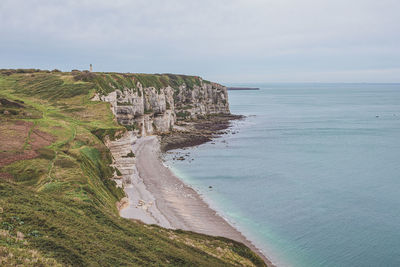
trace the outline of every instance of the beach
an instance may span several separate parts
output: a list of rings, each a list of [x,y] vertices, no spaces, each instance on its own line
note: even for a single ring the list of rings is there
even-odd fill
[[[161,155],[159,137],[155,136],[148,136],[133,140],[133,150],[135,154],[135,166],[133,171],[131,171],[131,185],[125,188],[130,203],[126,205],[119,211],[122,217],[140,220],[146,223],[150,223],[157,224],[163,227],[196,232],[214,236],[220,236],[228,238],[244,243],[255,252],[262,257],[268,266],[273,266],[266,256],[248,240],[236,229],[232,226],[207,204],[195,190],[185,184],[167,167],[162,162]]]

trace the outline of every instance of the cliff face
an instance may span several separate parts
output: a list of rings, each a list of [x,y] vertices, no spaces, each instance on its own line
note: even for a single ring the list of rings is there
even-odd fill
[[[155,133],[164,133],[170,131],[173,127],[176,121],[182,119],[193,119],[212,114],[230,114],[229,108],[227,90],[224,86],[214,83],[206,82],[197,77],[190,77],[196,80],[197,84],[187,85],[184,81],[181,85],[174,87],[168,85],[157,88],[154,86],[149,86],[145,87],[141,82],[132,77],[133,81],[136,82],[135,86],[119,88],[114,88],[115,90],[107,94],[97,94],[94,100],[102,100],[111,104],[113,112],[119,123],[134,131],[138,134],[143,136]]]
[[[0,238],[0,266],[34,265],[53,266],[224,266],[262,266],[262,260],[243,244],[224,238],[214,237],[182,231],[175,231],[120,218],[116,205],[123,206],[124,192],[111,180],[115,176],[131,176],[130,201],[134,201],[143,212],[150,212],[157,223],[163,223],[162,218],[154,210],[153,199],[139,195],[135,190],[143,185],[136,174],[135,159],[131,152],[132,144],[137,138],[132,130],[128,132],[113,119],[108,102],[90,101],[94,91],[98,92],[98,98],[113,100],[113,110],[121,122],[132,126],[134,122],[146,117],[158,123],[156,118],[174,116],[168,121],[175,122],[176,108],[173,94],[185,82],[192,89],[194,84],[200,85],[200,81],[194,77],[185,77],[174,75],[149,75],[131,74],[47,71],[19,69],[15,70],[8,69],[0,71],[0,218],[2,224]],[[120,141],[107,148],[107,138]],[[127,101],[127,111],[123,114],[123,101]],[[113,156],[120,165],[112,165]],[[159,120],[167,124],[168,120]]]

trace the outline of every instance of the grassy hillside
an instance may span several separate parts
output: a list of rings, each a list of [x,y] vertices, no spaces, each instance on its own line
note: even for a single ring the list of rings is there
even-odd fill
[[[111,138],[116,138],[126,129],[115,122],[108,103],[89,101],[96,91],[105,93],[112,90],[111,83],[118,89],[125,83],[136,87],[136,80],[148,86],[160,87],[164,82],[176,86],[183,81],[188,84],[199,82],[199,78],[190,76],[162,75],[86,73],[78,72],[69,73],[28,70],[1,70],[0,75],[0,265],[45,266],[227,266],[235,265],[264,266],[263,261],[244,245],[231,240],[188,232],[168,230],[155,226],[146,225],[119,217],[116,204],[124,195],[123,191],[117,188],[110,178],[116,170],[110,168],[111,156],[102,139],[107,135]]]

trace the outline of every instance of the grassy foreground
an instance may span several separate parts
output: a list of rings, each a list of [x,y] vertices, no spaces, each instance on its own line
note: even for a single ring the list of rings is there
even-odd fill
[[[108,103],[90,101],[95,92],[106,93],[113,89],[110,85],[135,88],[138,80],[145,85],[159,88],[166,85],[177,86],[185,82],[189,87],[198,81],[198,77],[170,75],[109,74],[99,73],[93,74],[78,72],[68,73],[31,70],[1,70],[0,75],[0,266],[218,266],[264,266],[263,261],[253,252],[242,244],[225,238],[208,236],[190,232],[168,230],[152,225],[147,225],[119,217],[116,204],[125,194],[110,179],[117,170],[110,168],[111,154],[103,142],[104,137],[116,138],[127,129],[115,122]]]

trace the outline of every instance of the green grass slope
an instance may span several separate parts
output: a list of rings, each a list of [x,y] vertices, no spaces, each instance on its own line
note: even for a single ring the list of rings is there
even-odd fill
[[[169,83],[196,82],[199,78],[190,76],[164,75],[89,73],[76,72],[68,73],[31,70],[0,70],[0,266],[7,266],[264,266],[263,261],[243,244],[228,239],[189,232],[169,230],[121,218],[118,214],[116,203],[125,195],[110,178],[115,171],[109,166],[112,156],[102,140],[107,134],[110,138],[116,138],[126,129],[116,123],[108,103],[90,101],[96,91],[105,93],[119,86],[135,86],[135,82],[139,80],[147,86],[161,86],[163,81]]]

